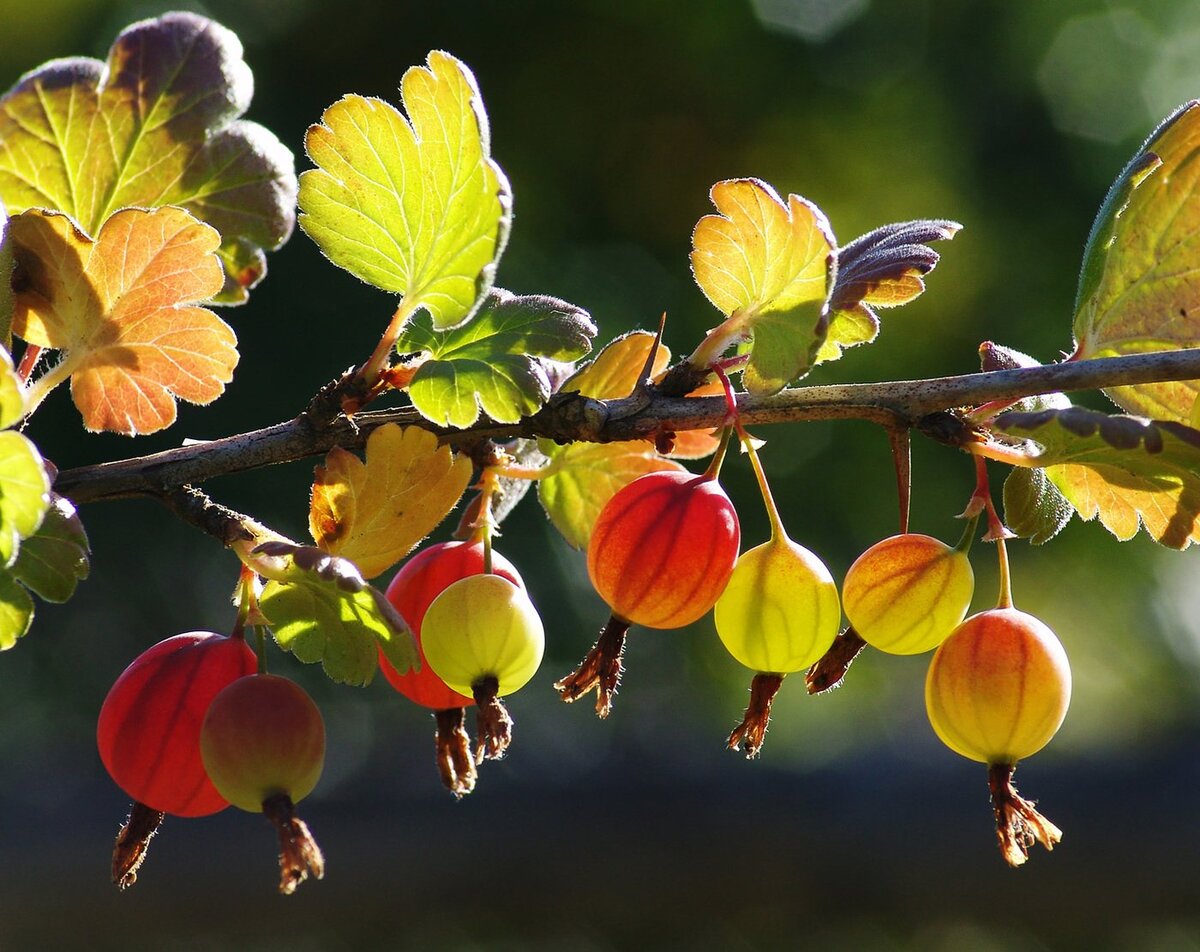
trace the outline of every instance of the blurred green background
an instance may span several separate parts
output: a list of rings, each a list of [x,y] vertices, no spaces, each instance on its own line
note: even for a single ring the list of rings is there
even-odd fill
[[[1069,718],[1053,744],[1020,769],[1018,783],[1066,833],[1061,847],[1012,872],[996,853],[983,769],[944,750],[927,725],[921,692],[927,658],[862,657],[839,692],[814,700],[786,682],[761,761],[748,763],[722,746],[742,710],[749,675],[723,654],[708,618],[686,632],[635,632],[624,687],[608,722],[558,702],[550,686],[580,659],[605,614],[576,555],[555,536],[531,496],[510,517],[500,546],[523,570],[551,639],[542,673],[509,704],[518,725],[510,757],[484,766],[476,794],[454,804],[435,777],[431,719],[379,682],[364,691],[336,687],[286,657],[274,665],[308,684],[326,714],[331,738],[327,776],[302,810],[327,852],[329,877],[286,900],[274,895],[274,835],[260,819],[242,814],[166,823],[135,889],[120,896],[106,878],[110,842],[128,804],[102,771],[93,743],[95,714],[111,682],[141,649],[180,630],[229,627],[237,560],[151,503],[120,501],[83,510],[94,548],[94,573],[67,606],[41,606],[32,633],[0,660],[0,949],[505,949],[1200,949],[1200,824],[1192,805],[1200,785],[1200,604],[1196,556],[1164,551],[1142,538],[1124,545],[1078,520],[1045,549],[1012,545],[1016,602],[1055,628],[1072,659],[1076,690]],[[1200,2],[956,2],[952,0],[633,0],[401,2],[238,0],[193,4],[56,0],[0,0],[0,85],[56,55],[103,55],[121,26],[175,7],[204,11],[240,33],[258,86],[251,112],[302,157],[303,130],[346,91],[394,98],[401,73],[435,47],[452,51],[475,70],[491,118],[493,150],[515,188],[515,228],[497,282],[517,292],[550,292],[590,309],[605,340],[668,312],[668,344],[687,351],[716,317],[688,275],[689,236],[715,180],[751,174],[820,204],[842,243],[881,223],[926,215],[964,222],[920,300],[884,317],[880,341],[812,374],[810,383],[911,378],[974,370],[978,343],[991,338],[1049,361],[1072,348],[1070,311],[1081,247],[1106,187],[1160,117],[1200,91]],[[294,415],[319,385],[366,356],[391,311],[391,300],[333,267],[297,232],[246,307],[223,313],[240,335],[243,360],[225,397],[210,409],[185,408],[169,433],[137,441],[84,435],[65,391],[48,400],[28,432],[62,468],[257,428]],[[864,423],[763,428],[764,459],[790,532],[841,574],[863,548],[895,530],[895,492],[885,437]],[[913,528],[952,540],[973,481],[970,461],[940,446],[916,444]],[[211,482],[211,494],[297,538],[304,536],[310,463]],[[743,515],[747,545],[766,538],[760,502],[745,460],[730,460],[724,478]],[[977,610],[993,604],[996,581],[991,547],[976,545]]]

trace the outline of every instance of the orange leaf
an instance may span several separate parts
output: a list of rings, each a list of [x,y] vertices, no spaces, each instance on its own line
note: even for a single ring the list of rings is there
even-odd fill
[[[327,455],[325,465],[316,469],[310,508],[310,531],[318,547],[353,561],[366,578],[373,578],[392,566],[440,523],[466,490],[474,467],[466,455],[455,456],[448,446],[439,446],[437,436],[420,428],[387,424],[373,431],[367,441],[365,463],[348,451],[336,447]]]
[[[93,241],[64,214],[32,209],[9,220],[18,271],[13,330],[29,343],[65,351],[62,361],[35,382],[30,392],[31,409],[60,381],[70,375],[72,396],[88,430],[138,434],[155,433],[176,420],[176,398],[203,405],[220,396],[238,361],[235,332],[208,309],[194,305],[220,292],[224,278],[216,251],[221,242],[217,231],[178,207],[125,209],[108,218]]]

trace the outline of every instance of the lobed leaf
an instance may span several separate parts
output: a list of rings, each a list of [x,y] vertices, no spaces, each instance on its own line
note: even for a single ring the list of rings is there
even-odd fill
[[[310,530],[316,544],[328,553],[351,559],[366,578],[374,578],[396,563],[443,520],[465,492],[474,469],[468,456],[454,454],[449,446],[439,446],[437,436],[418,427],[403,428],[393,423],[375,429],[367,439],[365,463],[339,446],[329,452],[324,466],[316,469],[309,516]]]
[[[20,583],[46,601],[61,603],[72,598],[79,581],[87,578],[90,573],[90,548],[87,534],[71,500],[51,492],[51,503],[37,532],[22,541],[17,559],[11,569],[12,574]]]
[[[38,207],[70,214],[86,234],[95,236],[109,216],[125,207],[181,206],[219,231],[225,275],[221,285],[209,295],[224,303],[240,303],[266,271],[264,249],[276,249],[291,235],[297,187],[292,153],[265,127],[240,119],[253,95],[253,77],[236,34],[210,20],[190,13],[172,13],[131,25],[116,38],[105,62],[83,58],[57,59],[27,74],[0,99],[0,196],[13,214]]]
[[[1200,273],[1194,265],[1200,253],[1200,164],[1194,160],[1200,145],[1200,102],[1193,101],[1179,108],[1152,133],[1110,189],[1092,227],[1085,250],[1075,309],[1075,360],[1200,346]],[[1128,411],[1165,420],[1187,422],[1200,389],[1200,380],[1132,385],[1105,390],[1109,397]]]
[[[751,393],[774,393],[805,373],[814,363],[828,327],[823,307],[836,275],[836,246],[827,218],[812,202],[792,194],[785,203],[769,185],[757,179],[733,179],[716,183],[709,194],[719,214],[701,217],[693,233],[692,269],[698,285],[713,304],[728,318],[725,327],[749,343],[749,359],[743,374],[744,384]]]
[[[306,664],[320,662],[329,678],[337,682],[363,686],[371,681],[377,667],[380,649],[401,674],[420,665],[416,645],[409,628],[380,591],[368,585],[350,560],[328,554],[318,548],[282,541],[265,543],[253,550],[257,558],[251,568],[269,578],[259,598],[260,608],[269,620],[276,642]]]
[[[641,440],[602,444],[578,443],[561,446],[543,440],[540,447],[550,460],[551,474],[538,481],[538,499],[551,521],[570,545],[580,549],[585,548],[598,515],[610,498],[624,486],[640,476],[659,470],[684,470],[683,466],[658,454],[651,443]]]
[[[555,298],[539,295],[518,296],[495,288],[471,321],[452,329],[436,330],[429,315],[418,315],[405,326],[396,345],[398,352],[425,355],[408,388],[414,406],[423,416],[437,423],[462,428],[473,424],[481,411],[496,422],[512,423],[538,410],[551,395],[551,382],[542,359],[557,361],[577,359],[587,353],[597,330],[586,311]]]
[[[210,311],[194,304],[209,298],[222,287],[222,271],[215,253],[220,240],[217,232],[178,207],[151,210],[127,209],[108,217],[95,240],[82,233],[67,215],[33,210],[10,220],[14,249],[21,272],[14,323],[15,332],[31,344],[67,351],[61,370],[71,369],[71,393],[87,428],[135,435],[156,432],[175,422],[177,398],[203,405],[220,396],[238,360],[235,333]]]
[[[488,124],[477,83],[467,67],[448,53],[430,51],[426,66],[407,69],[400,86],[406,116],[385,101],[350,94],[328,108],[306,135],[306,151],[316,167],[300,177],[300,225],[331,261],[377,288],[402,294],[414,305],[426,308],[437,331],[458,325],[472,316],[493,283],[496,264],[506,242],[511,220],[511,195],[507,179],[491,157]]]
[[[1045,467],[1046,475],[1084,520],[1097,519],[1122,542],[1134,536],[1141,526],[1163,545],[1181,549],[1200,539],[1200,431],[1173,421],[1152,421],[1121,415],[1108,415],[1078,407],[1008,413],[997,418],[994,425],[1006,434],[1035,441],[1040,447],[1037,464]]]

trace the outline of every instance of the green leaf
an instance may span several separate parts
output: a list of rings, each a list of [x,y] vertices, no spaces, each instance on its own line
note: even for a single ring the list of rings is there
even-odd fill
[[[1074,513],[1072,506],[1041,469],[1014,467],[1005,481],[1003,489],[1003,506],[1006,526],[1019,537],[1029,539],[1034,545],[1041,545],[1053,538],[1065,527]]]
[[[0,196],[14,214],[37,206],[69,213],[88,235],[95,236],[107,217],[123,207],[181,206],[220,231],[227,279],[218,299],[230,304],[242,300],[265,271],[262,248],[275,249],[287,239],[294,223],[296,183],[292,153],[261,125],[238,119],[251,103],[253,78],[235,34],[210,20],[190,13],[171,13],[131,25],[116,38],[105,63],[86,58],[57,59],[26,75],[0,99]]]
[[[1200,346],[1200,283],[1194,279],[1195,263],[1200,257],[1200,164],[1194,160],[1200,145],[1200,103],[1192,102],[1181,107],[1152,133],[1109,191],[1092,228],[1085,251],[1075,310],[1076,359],[1141,353]],[[1200,380],[1136,385],[1106,390],[1109,397],[1129,412],[1160,419],[1187,421],[1200,389]]]
[[[375,287],[405,295],[410,304],[427,308],[436,330],[454,326],[470,318],[493,283],[496,264],[507,239],[511,217],[511,196],[507,179],[490,156],[488,122],[476,81],[467,66],[445,52],[429,52],[426,66],[407,69],[401,83],[402,102],[408,117],[383,100],[351,95],[330,106],[306,135],[306,151],[318,168],[302,173],[300,189],[301,226],[331,261]]]
[[[22,541],[17,559],[11,570],[16,579],[43,599],[52,602],[65,602],[73,595],[79,581],[87,578],[90,572],[90,549],[87,535],[72,503],[64,497],[51,493],[52,502],[37,532]]]
[[[770,312],[759,314],[754,322],[753,342],[748,349],[750,355],[743,372],[743,385],[751,394],[771,394],[777,392],[806,373],[818,360],[821,346],[825,339],[825,325],[819,304],[813,303],[784,312]]]
[[[8,217],[4,203],[0,200],[0,350],[10,351],[13,313],[14,309],[14,299],[11,279],[13,274],[14,264],[13,250],[9,238]]]
[[[435,331],[429,315],[418,315],[405,326],[396,345],[398,352],[428,355],[412,379],[408,392],[419,413],[436,423],[462,428],[473,424],[481,411],[494,421],[512,423],[538,410],[550,396],[551,384],[543,359],[557,361],[575,360],[587,353],[597,330],[586,311],[557,299],[540,295],[517,296],[495,288],[470,322],[449,330]]]
[[[1200,539],[1200,431],[1173,421],[1152,421],[1121,415],[1108,415],[1078,407],[1029,413],[1013,412],[998,416],[994,426],[1008,435],[1032,440],[1039,446],[1036,462],[1084,520],[1097,519],[1120,540],[1132,538],[1141,526],[1161,544],[1181,549]]]
[[[839,359],[847,348],[874,341],[878,334],[880,325],[879,319],[868,305],[860,303],[849,308],[836,310],[832,312],[826,338],[819,348],[814,363],[817,364]]]
[[[581,549],[587,546],[593,526],[602,508],[617,491],[640,476],[659,470],[684,471],[683,466],[657,454],[652,443],[637,441],[600,444],[579,443],[560,446],[544,439],[540,447],[550,460],[550,474],[538,481],[538,499],[552,522],[570,545]]]
[[[24,391],[14,369],[10,353],[4,348],[0,346],[0,429],[6,429],[15,425],[23,417],[25,406]]]
[[[381,592],[366,584],[356,567],[347,559],[329,555],[317,548],[285,542],[270,542],[258,547],[256,569],[269,576],[259,600],[262,611],[269,620],[277,643],[305,663],[321,662],[328,677],[337,682],[363,686],[373,679],[380,649],[401,674],[420,664],[412,633]],[[264,565],[267,558],[275,564]]]
[[[0,570],[0,651],[9,650],[29,629],[34,613],[34,603],[28,592],[6,571]]]
[[[22,435],[11,431],[0,432],[0,567],[10,566],[15,558],[21,540],[31,535],[37,530],[50,503],[50,483],[41,456],[34,444]]]

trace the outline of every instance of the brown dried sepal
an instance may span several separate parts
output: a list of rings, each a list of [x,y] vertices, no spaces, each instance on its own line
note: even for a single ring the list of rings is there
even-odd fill
[[[785,675],[759,672],[753,677],[750,690],[751,696],[742,721],[729,736],[727,745],[730,750],[738,750],[741,743],[745,742],[745,752],[748,760],[757,757],[765,740],[765,736],[768,728],[773,701],[783,682]]]
[[[279,859],[280,873],[279,892],[288,896],[311,875],[318,880],[324,877],[324,856],[304,821],[295,814],[295,808],[290,798],[285,794],[278,794],[263,801],[263,812],[276,828],[280,847]]]
[[[602,630],[596,643],[575,671],[554,685],[563,700],[571,703],[593,690],[597,690],[596,713],[601,718],[606,718],[611,710],[613,697],[617,690],[623,670],[622,659],[626,636],[632,623],[613,615]]]
[[[111,870],[113,883],[123,890],[134,884],[141,865],[145,859],[149,843],[158,830],[165,817],[163,812],[155,810],[137,801],[131,805],[130,814],[119,831],[113,847]]]
[[[475,759],[477,764],[481,764],[485,759],[501,759],[511,743],[514,723],[498,694],[499,686],[497,678],[492,675],[479,679],[472,687],[473,696],[477,706],[477,731],[478,737]]]
[[[465,728],[466,709],[462,708],[439,709],[435,713],[436,729],[435,740],[437,764],[443,785],[458,799],[473,791],[477,778],[475,761],[471,753],[471,740]]]
[[[989,785],[996,823],[998,843],[1003,857],[1010,866],[1016,867],[1022,865],[1029,858],[1029,849],[1038,842],[1050,852],[1061,839],[1062,833],[1057,827],[1036,811],[1032,802],[1026,800],[1019,795],[1012,781],[1015,765],[1007,764],[994,764],[989,766]]]
[[[844,631],[839,634],[826,654],[811,666],[805,674],[806,689],[810,695],[820,694],[840,686],[851,664],[867,644],[852,627],[848,626]]]

